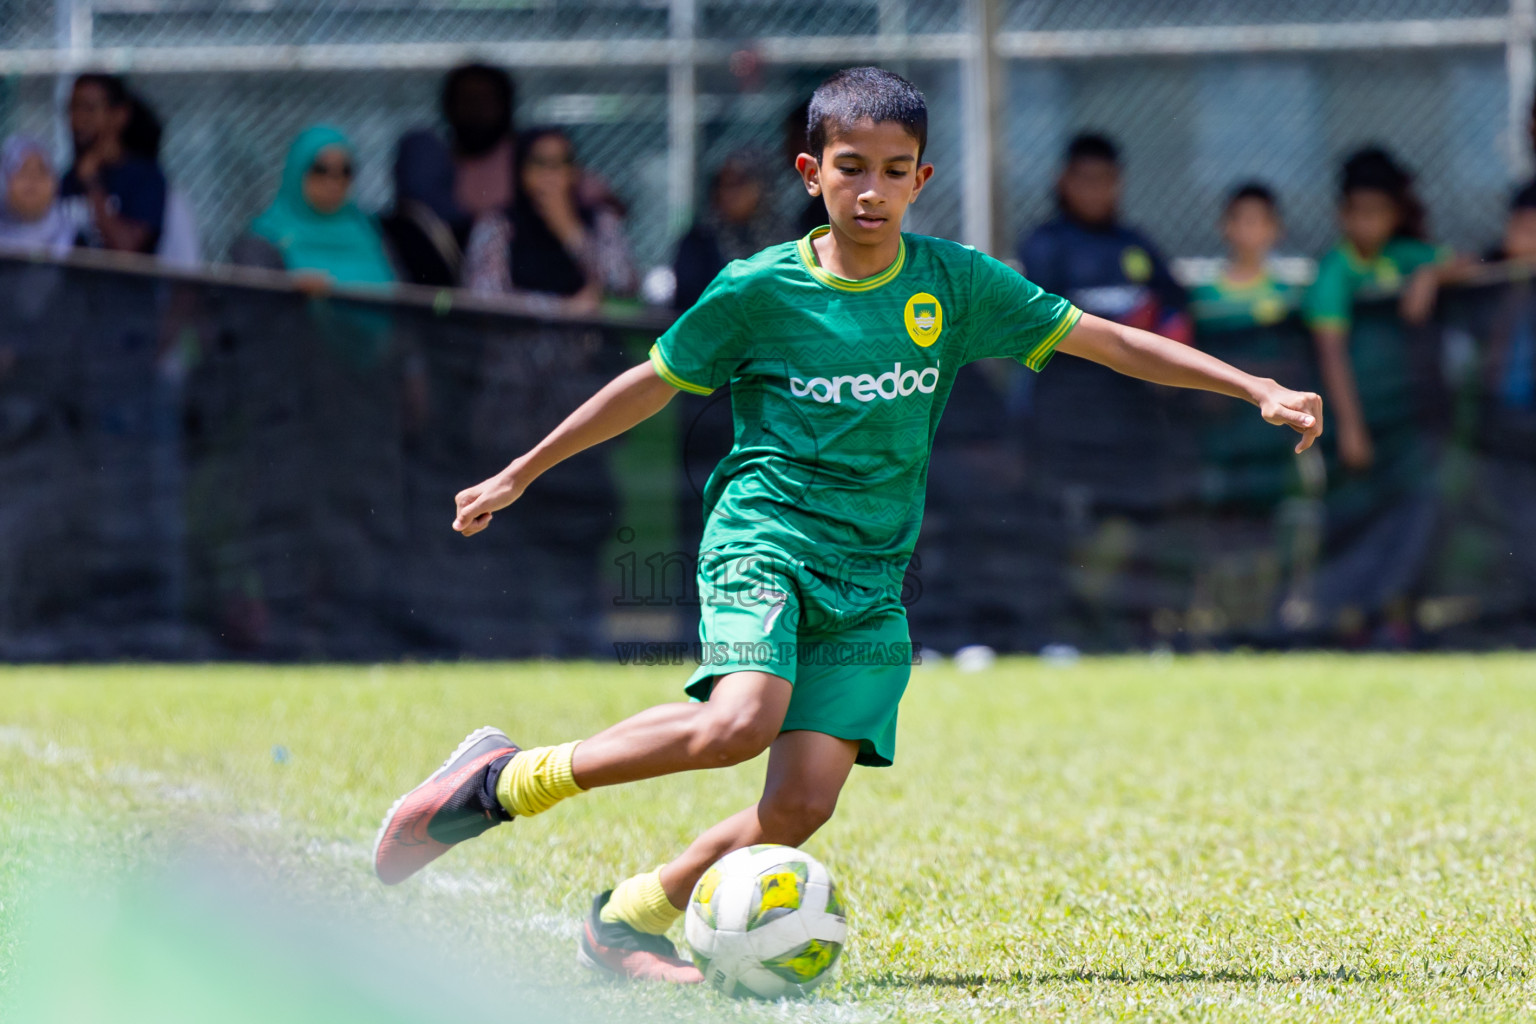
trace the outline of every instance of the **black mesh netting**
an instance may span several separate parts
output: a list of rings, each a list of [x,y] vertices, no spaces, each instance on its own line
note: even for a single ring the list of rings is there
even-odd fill
[[[405,302],[305,298],[286,291],[0,259],[0,421],[0,656],[9,659],[612,656],[614,640],[691,640],[696,620],[685,585],[700,523],[698,487],[711,451],[729,437],[721,402],[676,401],[646,442],[597,448],[547,474],[492,529],[469,541],[449,530],[454,492],[499,469],[622,368],[641,358],[657,327],[641,318],[584,326]],[[1060,642],[1098,650],[1132,646],[1359,641],[1384,622],[1405,623],[1423,639],[1476,643],[1528,642],[1536,583],[1536,298],[1522,282],[1450,293],[1436,325],[1409,331],[1385,302],[1359,308],[1352,350],[1379,459],[1369,475],[1343,473],[1331,457],[1295,460],[1286,431],[1266,426],[1242,403],[1148,387],[1062,356],[1038,378],[1008,364],[977,364],[961,373],[932,459],[926,524],[906,589],[915,640],[945,651],[972,642],[1019,650]],[[1315,388],[1310,341],[1297,323],[1203,338],[1204,345],[1256,372]],[[661,589],[636,583],[650,565]]]

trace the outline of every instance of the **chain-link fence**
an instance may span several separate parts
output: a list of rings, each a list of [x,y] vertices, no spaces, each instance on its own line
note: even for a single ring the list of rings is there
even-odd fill
[[[932,104],[931,154],[940,175],[911,226],[1011,253],[1019,233],[1048,214],[1059,152],[1074,130],[1100,128],[1122,141],[1128,168],[1125,213],[1172,254],[1211,255],[1219,249],[1214,220],[1219,197],[1237,180],[1261,176],[1282,195],[1292,252],[1315,253],[1332,239],[1335,169],[1346,150],[1369,141],[1391,146],[1418,174],[1437,237],[1474,252],[1491,240],[1510,186],[1525,171],[1535,0],[1307,0],[1281,5],[1249,0],[613,0],[18,0],[0,7],[0,128],[50,137],[65,155],[59,100],[70,75],[87,67],[126,71],[166,121],[164,165],[198,215],[208,254],[216,259],[272,194],[287,140],[307,124],[324,119],[347,129],[360,147],[360,200],[375,208],[387,205],[393,142],[405,128],[435,123],[438,80],[453,63],[478,57],[505,64],[519,77],[519,123],[556,122],[570,127],[581,158],[631,203],[630,232],[641,264],[665,263],[710,170],[733,148],[751,147],[776,160],[783,118],[829,69],[854,62],[880,62],[917,80]],[[798,187],[784,167],[784,195]]]

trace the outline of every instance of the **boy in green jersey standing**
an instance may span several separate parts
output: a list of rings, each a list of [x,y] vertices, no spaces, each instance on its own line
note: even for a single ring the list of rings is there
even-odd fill
[[[624,977],[697,983],[701,976],[665,938],[699,877],[719,856],[754,843],[802,844],[828,819],[853,765],[889,765],[894,758],[897,708],[910,673],[910,646],[899,588],[918,533],[934,430],[959,367],[976,359],[1008,356],[1038,371],[1058,349],[1158,383],[1212,390],[1251,401],[1267,421],[1300,431],[1299,452],[1322,432],[1320,398],[1253,377],[1184,345],[1087,315],[983,253],[949,241],[901,233],[902,217],[934,173],[922,159],[927,129],[926,102],[908,81],[877,68],[857,68],[833,74],[813,95],[808,116],[809,149],[796,162],[809,192],[825,201],[830,225],[729,265],[651,350],[650,360],[620,375],[505,471],[458,494],[454,529],[473,536],[553,464],[624,431],[661,410],[680,389],[702,394],[731,383],[736,441],[705,487],[708,516],[700,558],[701,664],[686,686],[693,702],[655,706],[585,740],[523,750],[489,726],[470,735],[440,769],[390,809],[376,842],[375,869],[385,883],[400,882],[455,844],[514,817],[535,815],[587,789],[741,762],[769,751],[763,798],[701,834],[680,856],[597,897],[579,939],[584,964]]]
[[[1277,278],[1268,262],[1282,231],[1278,202],[1273,192],[1263,184],[1252,182],[1238,187],[1230,194],[1220,219],[1230,256],[1214,279],[1189,290],[1197,334],[1271,326],[1286,319],[1294,311],[1300,293],[1291,285]]]

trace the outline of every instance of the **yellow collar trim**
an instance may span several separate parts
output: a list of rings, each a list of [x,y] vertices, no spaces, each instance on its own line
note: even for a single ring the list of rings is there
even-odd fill
[[[1376,270],[1385,262],[1391,262],[1387,256],[1385,246],[1373,259],[1367,260],[1349,240],[1343,240],[1341,245],[1351,269],[1357,272],[1372,272]]]
[[[1215,282],[1219,290],[1231,294],[1237,294],[1270,289],[1276,282],[1269,268],[1264,268],[1258,276],[1240,282],[1233,279],[1230,275],[1230,271],[1225,269],[1220,273]]]
[[[900,247],[896,259],[883,271],[873,276],[859,280],[847,279],[831,273],[818,264],[812,244],[814,240],[830,232],[830,226],[824,225],[814,229],[799,241],[798,248],[801,260],[808,272],[820,283],[839,290],[858,292],[872,290],[891,282],[903,270],[907,252],[904,237],[900,239]]]

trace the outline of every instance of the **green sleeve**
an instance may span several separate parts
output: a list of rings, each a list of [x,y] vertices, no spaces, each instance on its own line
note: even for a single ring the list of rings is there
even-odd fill
[[[1406,277],[1425,266],[1449,261],[1454,258],[1454,251],[1445,246],[1437,245],[1415,239],[1402,239],[1394,241],[1393,245],[1395,261],[1401,273]]]
[[[1316,279],[1306,292],[1301,305],[1304,320],[1309,327],[1346,329],[1350,326],[1354,289],[1345,255],[1337,249],[1330,252],[1319,262]]]
[[[1191,287],[1188,292],[1189,302],[1189,309],[1196,322],[1218,315],[1216,308],[1222,298],[1221,292],[1214,283],[1203,283]]]
[[[1059,344],[1083,314],[1066,299],[1045,291],[1018,272],[990,256],[977,252],[973,254],[970,307],[964,315],[971,326],[966,362],[979,359],[1003,357],[1016,359],[1034,371],[1042,370]]]
[[[703,294],[658,340],[650,351],[650,359],[658,374],[672,386],[695,394],[706,395],[729,381],[740,364],[747,335],[741,325],[739,284],[729,266],[717,275]]]

